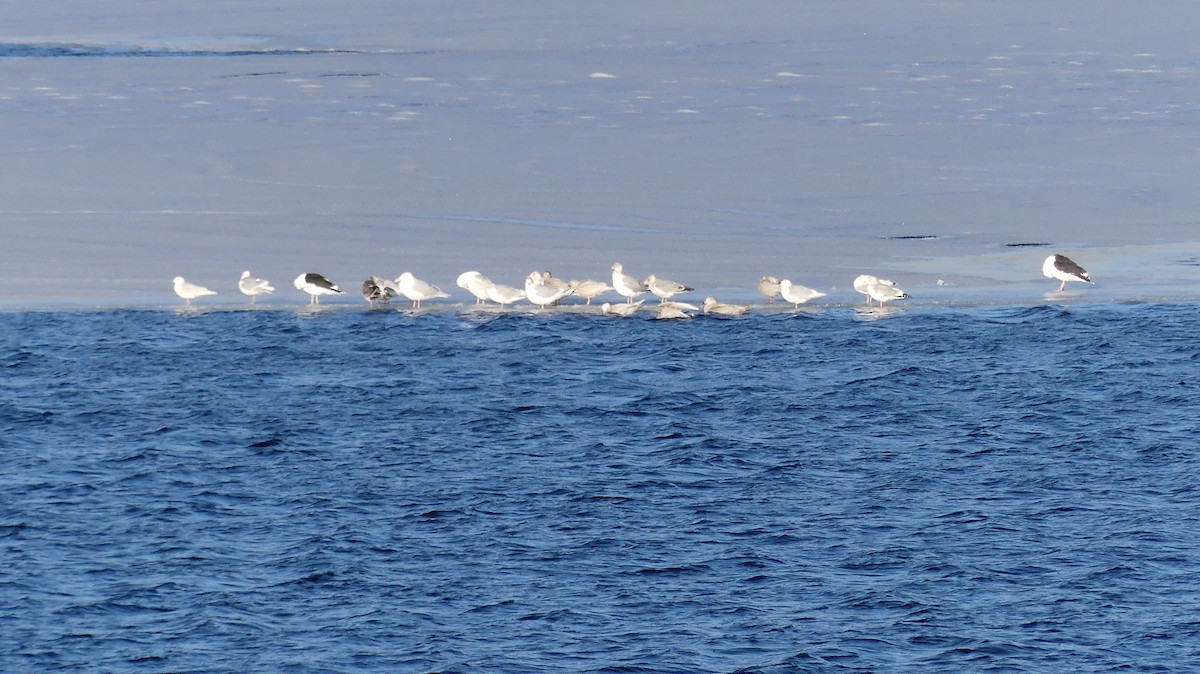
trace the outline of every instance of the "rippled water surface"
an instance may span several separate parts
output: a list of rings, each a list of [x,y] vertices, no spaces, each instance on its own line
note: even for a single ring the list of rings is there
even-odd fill
[[[1194,305],[1123,304],[992,308],[914,307],[873,315],[850,308],[674,322],[573,313],[519,314],[335,310],[13,312],[0,314],[0,670],[9,671],[561,672],[566,671],[1180,671],[1200,667],[1200,499],[1197,452],[1200,322]]]

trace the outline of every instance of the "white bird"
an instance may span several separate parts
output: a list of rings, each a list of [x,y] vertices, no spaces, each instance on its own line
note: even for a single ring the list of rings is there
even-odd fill
[[[526,292],[522,289],[500,284],[494,284],[488,287],[488,298],[500,305],[505,306],[526,298]]]
[[[877,283],[867,285],[867,293],[869,298],[880,302],[880,307],[886,302],[898,299],[906,299],[910,296],[901,289],[893,284]]]
[[[648,287],[638,279],[623,272],[623,265],[619,262],[612,264],[612,284],[616,292],[627,298],[627,303],[632,303],[635,297],[647,291]]]
[[[684,311],[701,311],[702,308],[690,303],[678,301],[664,301],[660,303],[660,307],[665,306]]]
[[[655,319],[688,319],[693,318],[693,315],[686,312],[678,307],[667,304],[659,305],[658,313]]]
[[[362,295],[372,307],[376,301],[382,304],[388,304],[391,299],[399,295],[399,291],[395,284],[376,275],[373,275],[362,283]]]
[[[757,285],[758,292],[766,297],[769,303],[774,303],[775,299],[780,293],[780,283],[779,279],[773,276],[763,276],[759,281]]]
[[[650,292],[659,297],[664,301],[680,293],[693,291],[695,289],[674,281],[659,278],[655,275],[651,274],[646,278],[644,282]]]
[[[863,274],[855,278],[853,282],[854,289],[858,292],[868,296],[867,302],[870,304],[872,299],[868,290],[869,286],[874,285],[894,286],[895,282],[884,279],[880,279],[872,275]]]
[[[204,296],[216,295],[217,293],[199,285],[188,282],[181,276],[176,276],[173,280],[173,284],[174,292],[181,298],[185,299],[189,307],[192,299]]]
[[[242,272],[238,285],[241,292],[251,298],[251,304],[255,303],[256,297],[261,294],[271,294],[276,289],[267,281],[259,278],[251,277],[250,271],[247,270]]]
[[[827,294],[802,285],[796,284],[787,279],[780,280],[780,295],[786,301],[793,304],[797,309],[802,304],[816,298],[825,296]]]
[[[1064,291],[1067,281],[1078,281],[1094,285],[1089,273],[1072,260],[1060,254],[1055,254],[1046,258],[1043,265],[1043,272],[1044,276],[1061,281],[1058,291]]]
[[[619,316],[630,316],[640,309],[645,300],[638,300],[637,302],[613,305],[606,302],[601,305],[601,313]]]
[[[403,272],[396,280],[399,292],[412,301],[413,308],[420,308],[422,301],[435,298],[446,298],[450,296],[436,286],[417,278],[410,272]]]
[[[587,304],[591,304],[592,299],[606,292],[613,290],[613,287],[602,281],[592,280],[571,280],[568,285],[574,289],[574,294],[585,299]]]
[[[318,273],[302,273],[295,278],[293,284],[296,289],[298,289],[311,295],[309,304],[319,304],[319,295],[343,294],[343,291],[334,283],[329,279]]]
[[[544,275],[535,271],[528,276],[525,283],[525,293],[528,300],[541,308],[548,306],[571,294],[573,290],[564,283],[560,286],[553,284],[546,284]]]
[[[459,275],[456,282],[457,286],[471,293],[476,299],[475,305],[484,304],[488,298],[488,290],[492,283],[487,277],[477,271],[468,271]]]
[[[541,281],[543,285],[557,289],[564,289],[568,288],[570,284],[557,278],[553,277],[551,271],[546,271],[541,274]]]
[[[744,315],[749,312],[749,308],[743,305],[726,304],[718,302],[715,297],[710,296],[705,298],[703,306],[703,310],[705,314],[710,314],[732,316]]]

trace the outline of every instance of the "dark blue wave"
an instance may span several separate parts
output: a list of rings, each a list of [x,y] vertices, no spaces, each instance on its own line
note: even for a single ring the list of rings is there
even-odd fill
[[[584,314],[472,316],[453,313],[218,311],[188,315],[151,311],[0,313],[0,668],[4,671],[746,671],[1185,671],[1200,667],[1194,606],[1199,545],[1196,435],[1200,317],[1190,305],[1142,305],[909,310],[866,322],[849,310],[675,323]]]

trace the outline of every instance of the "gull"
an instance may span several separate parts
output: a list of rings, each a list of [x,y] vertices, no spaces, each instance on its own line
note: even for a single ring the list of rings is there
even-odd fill
[[[741,305],[724,304],[717,301],[715,297],[710,296],[705,298],[703,306],[703,310],[705,314],[710,314],[732,316],[744,315],[749,311],[748,307]]]
[[[365,280],[362,285],[362,295],[372,307],[376,301],[382,304],[388,304],[392,298],[397,296],[399,292],[395,284],[376,275],[372,275],[369,279]]]
[[[658,313],[655,318],[658,319],[689,319],[694,316],[677,307],[667,304],[660,305]]]
[[[780,293],[780,283],[779,279],[773,276],[763,276],[759,281],[757,285],[758,292],[766,297],[769,303],[774,303],[775,299]]]
[[[541,276],[541,282],[546,286],[561,290],[568,288],[570,284],[557,278],[553,277],[550,271],[544,271]]]
[[[854,289],[858,292],[868,296],[867,302],[870,304],[872,299],[867,287],[873,285],[894,286],[895,282],[884,279],[880,279],[872,275],[863,274],[855,278],[853,284]]]
[[[417,278],[410,272],[403,272],[396,280],[399,292],[412,301],[413,308],[420,308],[422,300],[437,298],[446,298],[450,296],[436,286]]]
[[[1094,285],[1087,271],[1072,260],[1060,254],[1055,254],[1046,258],[1043,265],[1043,272],[1044,276],[1061,281],[1058,291],[1062,293],[1068,281],[1079,281]]]
[[[475,305],[484,304],[488,298],[488,290],[492,283],[487,277],[477,271],[468,271],[459,275],[456,282],[457,286],[466,290],[476,297]]]
[[[684,311],[701,311],[702,308],[690,303],[678,301],[665,301],[660,303],[660,306],[664,306]]]
[[[551,305],[568,295],[572,294],[573,290],[564,283],[560,286],[546,283],[544,275],[535,271],[528,276],[525,283],[525,293],[528,300],[541,308]]]
[[[665,279],[661,279],[652,274],[643,281],[651,292],[664,301],[680,293],[693,291],[694,289],[683,284]]]
[[[899,299],[906,299],[910,296],[898,287],[891,283],[874,283],[867,286],[867,293],[869,298],[880,302],[881,307],[885,302]]]
[[[343,294],[339,287],[328,278],[320,274],[311,272],[298,275],[294,280],[293,285],[297,289],[310,294],[310,305],[319,304],[319,295]]]
[[[181,276],[176,276],[173,280],[173,284],[174,292],[181,298],[185,299],[189,307],[191,300],[203,296],[216,295],[217,293],[199,285],[188,282]]]
[[[606,302],[601,305],[601,313],[619,316],[630,316],[640,309],[645,300],[638,300],[637,302],[613,305]]]
[[[251,277],[250,271],[248,270],[242,272],[238,285],[240,291],[251,298],[251,304],[255,303],[256,297],[260,294],[271,294],[276,289],[267,281],[259,278]]]
[[[616,292],[627,298],[627,303],[633,303],[634,297],[648,291],[648,286],[636,278],[623,273],[623,265],[619,262],[612,264],[612,284]]]
[[[586,303],[590,305],[592,299],[606,292],[613,290],[613,287],[601,281],[593,280],[571,280],[568,285],[574,289],[574,294],[585,299]]]
[[[799,305],[816,298],[825,296],[825,293],[794,283],[787,279],[780,280],[780,294],[784,300],[794,304],[795,308],[799,308]]]
[[[526,298],[526,294],[524,290],[510,286],[499,284],[493,284],[487,288],[488,298],[493,301],[503,306],[505,306]]]

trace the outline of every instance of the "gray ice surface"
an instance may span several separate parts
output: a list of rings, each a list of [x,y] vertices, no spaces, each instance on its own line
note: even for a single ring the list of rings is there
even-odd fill
[[[918,301],[1043,300],[1058,284],[1039,275],[1043,257],[1061,251],[1089,269],[1099,285],[1069,293],[1086,299],[1194,298],[1200,275],[1200,234],[1196,213],[1200,165],[1200,7],[1191,2],[989,1],[541,2],[258,1],[6,0],[0,17],[0,303],[173,304],[170,279],[178,274],[222,293],[211,302],[244,302],[235,285],[243,268],[276,284],[275,302],[304,302],[290,282],[300,272],[317,271],[342,284],[352,302],[363,278],[411,271],[471,301],[453,282],[467,268],[515,286],[531,271],[549,269],[562,278],[606,278],[614,260],[636,275],[658,274],[731,299],[753,299],[757,278],[769,273],[830,292],[829,301],[857,301],[849,282],[862,271],[894,278]]]

